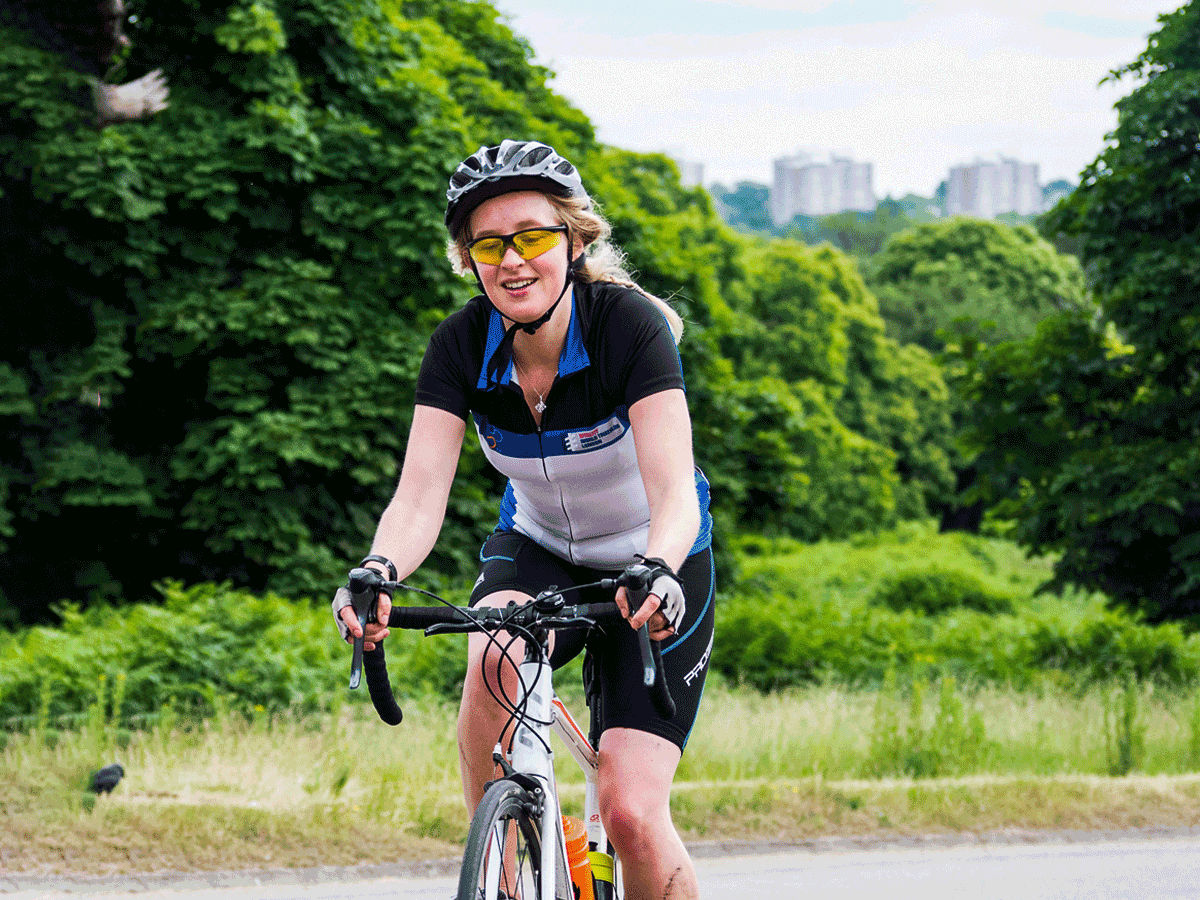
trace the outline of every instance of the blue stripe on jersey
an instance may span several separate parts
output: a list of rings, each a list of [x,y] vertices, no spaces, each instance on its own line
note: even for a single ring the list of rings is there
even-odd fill
[[[579,319],[577,309],[573,304],[571,319],[564,347],[558,365],[558,376],[563,377],[578,372],[590,365],[590,358],[583,343],[582,330]]]
[[[558,364],[558,376],[563,377],[578,372],[590,365],[590,358],[584,345],[577,309],[573,304],[571,318],[565,342]],[[505,320],[496,309],[492,308],[489,319],[483,362],[477,382],[477,390],[487,390],[487,366],[503,339],[506,332]],[[511,380],[513,367],[511,361],[507,370],[501,374],[499,383],[506,386]]]
[[[516,503],[511,481],[506,483],[506,488],[499,511],[499,520],[494,531],[516,531],[515,523]]]
[[[504,321],[501,315],[493,308],[490,315],[486,342],[482,365],[476,387],[480,390],[486,390],[488,386],[487,373],[488,364],[502,341],[506,331]],[[500,374],[500,384],[506,384],[510,381],[513,367],[511,359],[507,370]]]
[[[481,438],[496,453],[506,457],[518,459],[536,459],[542,457],[542,443],[540,434],[522,434],[499,428],[491,424],[486,416],[473,412],[472,415]]]
[[[630,425],[627,407],[621,406],[611,415],[588,427],[545,431],[540,433],[522,434],[506,430],[491,424],[488,418],[476,412],[472,415],[479,433],[490,449],[501,456],[516,459],[536,459],[578,454],[600,449],[620,439],[629,431]]]

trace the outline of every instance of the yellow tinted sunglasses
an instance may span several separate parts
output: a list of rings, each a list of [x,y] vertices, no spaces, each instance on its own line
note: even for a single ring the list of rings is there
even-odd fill
[[[566,226],[559,225],[526,229],[506,235],[485,236],[471,241],[467,244],[467,252],[475,261],[489,265],[499,265],[508,249],[511,246],[523,260],[531,260],[547,252],[560,244],[563,235],[567,230]]]

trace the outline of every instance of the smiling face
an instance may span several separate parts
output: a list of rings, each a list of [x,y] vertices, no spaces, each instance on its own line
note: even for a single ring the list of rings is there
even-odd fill
[[[564,287],[568,264],[567,242],[563,240],[550,250],[530,260],[523,260],[513,247],[507,247],[498,266],[475,262],[475,269],[488,297],[499,311],[511,321],[524,322],[536,321],[555,301]],[[508,235],[525,229],[561,225],[554,208],[544,194],[534,191],[519,191],[488,199],[472,212],[469,221],[469,232],[472,239],[498,235]]]

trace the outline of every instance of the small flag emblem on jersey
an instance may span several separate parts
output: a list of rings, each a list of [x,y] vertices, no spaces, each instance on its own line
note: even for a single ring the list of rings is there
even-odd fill
[[[564,436],[564,442],[567,450],[571,452],[584,452],[594,450],[616,441],[623,435],[625,428],[620,419],[615,417],[593,428],[583,431],[567,432]]]

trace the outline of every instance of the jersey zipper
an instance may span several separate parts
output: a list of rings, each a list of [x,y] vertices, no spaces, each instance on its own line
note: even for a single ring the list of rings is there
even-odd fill
[[[547,391],[543,401],[546,405],[542,412],[542,417],[541,421],[534,419],[526,401],[526,409],[535,425],[539,440],[539,456],[546,481],[550,483],[549,473],[546,464],[543,429],[542,425],[549,407],[550,397],[559,379],[557,375]],[[560,506],[564,520],[568,527],[570,547],[574,544],[573,524],[563,500],[563,494],[560,488],[559,492]],[[522,389],[522,400],[524,401],[524,394]]]

